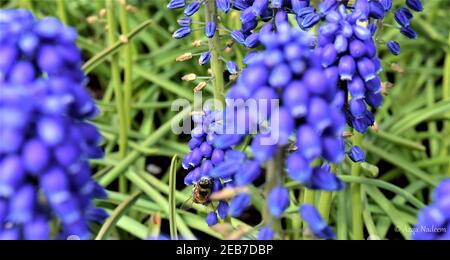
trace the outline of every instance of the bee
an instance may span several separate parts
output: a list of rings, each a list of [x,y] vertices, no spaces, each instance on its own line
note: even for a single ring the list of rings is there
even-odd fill
[[[193,203],[205,205],[209,205],[211,202],[210,198],[209,198],[212,193],[214,187],[214,183],[215,183],[214,179],[207,177],[202,177],[198,182],[193,185],[192,196],[186,201],[182,204],[181,208],[184,209],[189,209],[192,204]]]

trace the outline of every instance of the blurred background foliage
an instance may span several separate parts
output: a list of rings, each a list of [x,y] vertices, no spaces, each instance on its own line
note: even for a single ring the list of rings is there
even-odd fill
[[[78,43],[83,52],[86,63],[85,68],[89,80],[88,87],[102,112],[95,121],[104,138],[105,158],[91,162],[96,178],[109,190],[109,199],[98,202],[114,216],[101,227],[95,227],[99,238],[128,239],[158,237],[160,233],[168,234],[171,226],[177,228],[182,237],[215,238],[252,238],[261,220],[260,212],[264,201],[262,194],[253,188],[253,206],[240,220],[232,219],[233,232],[209,228],[203,219],[209,209],[193,204],[194,211],[179,210],[179,205],[188,199],[191,187],[184,187],[183,180],[185,173],[174,160],[172,174],[177,173],[177,186],[169,185],[171,158],[177,155],[181,157],[189,151],[186,135],[175,135],[170,130],[170,120],[177,114],[171,108],[171,101],[178,98],[193,100],[193,88],[201,81],[187,82],[181,80],[181,76],[192,73],[202,76],[208,76],[207,67],[199,66],[196,58],[183,62],[175,62],[176,57],[187,52],[197,53],[207,50],[208,46],[193,47],[192,40],[204,40],[202,30],[194,31],[194,37],[182,40],[172,40],[172,34],[177,28],[178,13],[166,9],[166,1],[129,0],[123,7],[123,1],[115,2],[115,28],[109,28],[105,13],[106,2],[102,0],[24,0],[8,1],[0,0],[1,8],[30,8],[37,17],[56,16],[67,24],[76,28],[79,34]],[[437,182],[450,174],[450,0],[428,0],[424,3],[425,11],[414,15],[413,26],[420,36],[415,40],[407,40],[395,29],[391,14],[377,37],[380,58],[384,69],[382,76],[385,91],[384,104],[376,113],[377,124],[365,137],[363,147],[368,155],[367,162],[362,165],[363,177],[348,176],[351,163],[346,161],[337,170],[345,182],[362,184],[364,206],[363,217],[367,237],[385,239],[408,239],[410,234],[404,228],[415,224],[418,210],[430,201],[430,193]],[[120,87],[124,81],[127,65],[124,46],[129,46],[131,53],[131,97],[129,107],[126,111],[130,116],[126,142],[128,147],[124,154],[119,154],[119,113],[115,102],[114,79],[111,73],[112,63],[118,64]],[[339,239],[351,239],[350,195],[348,190],[333,195],[330,222],[335,228]],[[245,49],[235,45],[223,51],[223,57],[236,59],[241,68]],[[295,207],[290,207],[283,223],[288,230],[295,228],[299,218]],[[385,41],[398,40],[403,49],[399,56],[394,56],[385,49]],[[236,29],[239,17],[233,12],[223,19],[228,28]],[[115,45],[108,44],[108,32],[114,31]],[[212,86],[207,85],[202,98],[210,97]],[[286,233],[286,238],[296,238],[296,229]],[[123,33],[123,19],[128,21],[128,33]],[[400,6],[404,1],[394,0],[394,5]],[[292,185],[292,196],[298,189]],[[229,75],[225,75],[230,86]],[[122,37],[127,34],[133,38]]]

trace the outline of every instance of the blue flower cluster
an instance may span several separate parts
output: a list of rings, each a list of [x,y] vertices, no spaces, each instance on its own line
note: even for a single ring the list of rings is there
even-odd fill
[[[49,239],[51,234],[49,223],[50,219],[57,218],[61,226],[60,239],[74,234],[83,240],[90,237],[88,221],[101,221],[107,216],[105,211],[94,207],[92,199],[106,196],[105,192],[92,178],[87,158],[102,158],[103,152],[98,146],[101,138],[96,128],[85,121],[98,113],[94,102],[85,89],[85,78],[81,69],[82,59],[80,51],[75,44],[77,34],[75,30],[62,24],[56,18],[46,18],[36,21],[30,12],[23,10],[1,9],[0,14],[0,144],[0,239]]]
[[[250,51],[244,59],[245,68],[227,95],[228,100],[242,100],[244,105],[225,109],[224,113],[219,113],[226,133],[214,135],[209,144],[225,152],[220,163],[212,165],[209,161],[205,167],[211,177],[228,181],[229,186],[243,186],[251,184],[259,178],[265,163],[276,156],[287,157],[286,164],[287,175],[310,189],[334,191],[342,189],[344,185],[331,171],[329,163],[339,163],[346,153],[353,162],[365,161],[365,154],[361,148],[354,146],[347,150],[342,135],[346,124],[363,134],[376,122],[371,110],[382,106],[381,81],[379,75],[382,70],[374,38],[378,23],[392,8],[392,0],[356,0],[352,6],[348,1],[322,0],[316,11],[307,0],[280,1],[276,0],[216,0],[217,8],[226,13],[232,8],[240,11],[241,29],[229,31],[233,40],[249,48],[263,47],[264,51]],[[184,0],[171,0],[168,8],[185,8],[185,16],[178,21],[182,27],[174,33],[174,38],[181,38],[190,34],[192,21],[190,16],[200,9],[201,2],[193,1],[187,7]],[[280,218],[289,204],[288,190],[282,186],[277,186],[268,194],[267,201],[271,215]],[[311,228],[316,237],[330,239],[335,236],[312,210],[305,208],[304,219],[312,219]],[[401,33],[414,39],[416,34],[410,26],[411,12],[402,6],[395,14],[395,19],[401,26]],[[241,193],[230,202],[229,215],[238,216],[251,204],[248,194]],[[245,139],[250,141],[251,153],[247,154],[233,149]],[[194,159],[193,167],[199,165],[205,157],[205,163],[211,159],[192,149],[191,155]],[[205,25],[205,37],[214,37],[218,26],[210,22]],[[422,11],[421,0],[406,0],[406,6],[415,11]],[[396,55],[400,53],[400,45],[390,40],[387,44],[389,50]],[[260,231],[260,239],[273,238],[273,233],[268,226]],[[320,25],[315,39],[299,29],[307,30]],[[207,52],[201,55],[200,64],[207,64],[211,55]],[[293,28],[288,21],[290,15],[295,17],[300,28]],[[201,176],[203,165],[194,170],[187,176]],[[256,110],[248,111],[248,101],[256,101]],[[217,216],[211,213],[208,217],[210,223],[216,223]],[[226,64],[229,71],[238,71],[232,68]],[[255,130],[257,134],[249,139]],[[280,103],[271,103],[274,99]],[[227,118],[232,113],[231,121]]]
[[[170,0],[167,6],[167,8],[172,10],[177,9],[184,9],[183,14],[184,16],[178,19],[178,23],[181,27],[173,33],[173,38],[180,39],[188,36],[192,33],[193,29],[191,27],[195,23],[191,17],[200,10],[202,4],[204,4],[204,1],[193,1],[188,4],[187,5],[186,0]],[[204,34],[208,40],[212,38],[218,33],[218,25],[214,20],[206,22],[198,22],[197,24],[204,25]],[[231,7],[236,8],[236,6],[227,0],[217,0],[216,3],[218,9],[226,13],[230,10]],[[200,53],[200,57],[198,61],[200,65],[204,65],[208,64],[211,58],[211,49],[202,53]],[[238,67],[235,62],[230,60],[231,61],[225,61],[225,66],[230,74],[234,75],[238,73]],[[215,46],[215,48],[220,48],[223,46]],[[224,45],[223,48],[227,48]],[[224,59],[222,56],[222,60]]]
[[[418,222],[413,229],[412,239],[417,240],[450,240],[450,179],[446,179],[440,183],[434,192],[433,203],[421,211],[418,216]]]
[[[325,0],[320,5],[321,15],[325,17],[326,21],[318,30],[318,47],[322,49],[322,65],[328,69],[338,68],[340,88],[345,89],[351,96],[351,100],[344,105],[348,124],[359,132],[365,133],[370,125],[374,125],[374,115],[367,109],[367,105],[375,109],[382,105],[381,82],[378,74],[382,71],[381,63],[377,56],[377,49],[373,37],[377,29],[376,20],[383,19],[392,7],[392,1],[357,0],[354,6],[350,7],[335,0]],[[410,38],[416,38],[416,34],[410,26],[412,15],[408,8],[402,7],[395,14],[395,19],[402,27],[400,31]],[[395,55],[400,54],[400,45],[394,41],[389,41],[386,46]],[[423,9],[420,0],[408,0],[407,5],[412,9],[418,11]]]
[[[231,34],[232,38],[237,42],[249,48],[254,48],[261,44],[257,40],[259,34],[258,29],[259,21],[261,21],[265,24],[271,23],[274,19],[276,24],[276,15],[280,12],[287,16],[288,12],[294,14],[300,27],[303,29],[308,29],[310,28],[320,21],[320,16],[315,13],[314,8],[310,6],[310,0],[262,0],[237,0],[233,2],[233,8],[241,12],[240,17],[241,29],[232,31]]]
[[[184,180],[185,185],[194,185],[203,178],[210,178],[214,184],[213,192],[217,192],[230,182],[230,179],[220,178],[220,176],[212,176],[212,169],[236,152],[229,150],[216,149],[213,145],[214,140],[222,125],[218,120],[221,116],[221,112],[207,108],[206,108],[201,112],[194,112],[192,118],[196,126],[191,133],[191,139],[189,142],[190,152],[183,157],[182,162],[183,168],[189,171]],[[223,219],[226,219],[229,213],[228,210],[228,203],[224,201],[220,201],[217,208],[217,213],[213,211],[208,214],[205,221],[211,226],[218,222],[217,214]],[[207,201],[207,205],[211,202]]]
[[[290,178],[304,184],[307,188],[333,191],[342,189],[344,185],[330,170],[329,165],[312,167],[314,161],[321,160],[334,163],[340,162],[345,154],[345,146],[341,136],[345,128],[345,117],[342,111],[344,96],[334,83],[338,80],[338,68],[323,69],[321,62],[321,49],[312,50],[314,39],[298,29],[291,27],[287,21],[275,18],[278,22],[275,30],[269,30],[267,26],[260,33],[259,40],[265,47],[264,51],[250,54],[246,61],[248,65],[228,94],[228,98],[232,100],[255,101],[258,105],[255,111],[248,112],[246,107],[236,109],[237,127],[245,125],[245,132],[256,128],[263,129],[266,122],[268,126],[253,138],[250,146],[253,158],[237,162],[226,160],[213,169],[213,174],[233,178],[235,185],[242,186],[250,184],[260,176],[262,165],[278,153],[282,153],[288,145],[294,143],[299,149],[287,156],[287,172]],[[280,218],[289,204],[287,188],[279,186],[270,191],[268,201],[271,214]],[[213,142],[215,146],[225,148],[240,143],[245,133],[218,135]],[[262,106],[274,100],[280,100],[279,106]],[[283,12],[279,11],[276,16],[285,17]],[[227,118],[225,120],[226,129],[228,127]]]
[[[380,15],[372,15],[375,13],[384,12],[384,8],[375,12],[370,12],[369,4],[365,1],[358,0],[350,13],[344,4],[338,5],[337,10],[326,10],[326,18],[327,22],[320,27],[318,33],[318,47],[322,49],[322,65],[329,70],[337,71],[339,78],[334,82],[351,95],[351,100],[345,103],[345,112],[348,124],[359,132],[364,133],[367,131],[368,127],[374,124],[374,116],[367,108],[366,104],[374,108],[381,106],[382,102],[381,85],[381,81],[378,75],[382,70],[380,62],[377,56],[377,52],[375,44],[372,38],[374,30],[371,26],[365,26],[364,23],[371,17],[380,17]]]
[[[407,37],[411,39],[417,38],[417,34],[411,26],[411,20],[413,16],[412,12],[406,7],[402,6],[395,13],[394,19],[400,26],[400,32]],[[411,9],[416,12],[422,12],[423,10],[422,2],[419,0],[407,0],[406,5]],[[396,55],[400,54],[400,45],[395,41],[390,41],[386,44],[388,49],[392,54]]]

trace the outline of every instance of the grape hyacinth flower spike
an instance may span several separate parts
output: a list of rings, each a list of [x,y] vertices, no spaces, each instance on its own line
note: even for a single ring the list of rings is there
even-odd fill
[[[190,36],[192,32],[200,29],[204,31],[205,38],[194,41],[193,45],[197,47],[203,46],[204,42],[208,42],[210,50],[208,51],[192,55],[188,58],[181,58],[176,61],[182,61],[189,60],[193,56],[200,55],[199,64],[204,65],[209,64],[211,59],[214,59],[210,66],[222,70],[224,64],[231,75],[236,75],[238,72],[238,68],[236,63],[232,61],[228,61],[223,57],[219,57],[214,52],[222,50],[231,50],[232,43],[219,41],[219,38],[223,37],[223,32],[230,33],[228,31],[217,17],[218,15],[217,10],[226,13],[231,9],[233,3],[229,0],[199,1],[193,1],[188,3],[184,0],[172,0],[168,3],[167,8],[172,10],[184,8],[183,16],[178,19],[178,23],[181,27],[176,30],[173,34],[172,37],[176,39],[181,39]],[[201,10],[202,8],[205,9],[206,17],[206,21],[194,21],[192,16]],[[222,77],[215,75],[215,81]],[[245,36],[242,35],[242,44],[245,40]],[[214,73],[220,73],[214,69],[213,69]],[[256,45],[257,43],[248,42],[251,44]]]
[[[191,139],[189,142],[190,152],[183,157],[182,162],[183,168],[189,171],[184,180],[185,185],[195,185],[199,182],[201,178],[206,178],[211,179],[214,184],[212,192],[217,192],[221,190],[225,184],[231,182],[230,175],[225,174],[219,175],[214,174],[215,167],[222,162],[224,158],[229,157],[234,152],[229,149],[222,150],[214,147],[213,144],[217,134],[219,132],[222,125],[220,122],[221,112],[205,107],[204,111],[198,112],[193,112],[192,119],[195,124],[191,134]],[[225,201],[220,201],[215,211],[210,212],[206,218],[206,222],[211,226],[218,222],[217,214],[221,219],[227,219],[229,204]],[[209,205],[211,201],[207,201],[204,205]]]
[[[339,190],[344,187],[343,183],[331,172],[329,167],[313,167],[312,162],[318,158],[338,164],[343,158],[345,153],[344,144],[341,136],[345,127],[345,117],[342,108],[342,102],[336,102],[342,94],[332,83],[333,76],[337,77],[337,69],[334,73],[328,73],[321,65],[321,56],[319,51],[312,51],[313,38],[297,29],[293,28],[287,21],[283,22],[279,21],[275,31],[266,31],[259,36],[259,40],[265,49],[254,54],[241,74],[236,83],[228,93],[228,100],[239,99],[270,103],[270,100],[281,100],[282,106],[278,107],[259,107],[257,111],[246,113],[244,108],[235,110],[231,108],[224,110],[230,113],[234,111],[240,125],[246,125],[244,132],[247,136],[256,125],[266,121],[262,116],[266,114],[269,124],[269,133],[257,133],[250,142],[251,156],[245,158],[245,162],[240,165],[241,170],[230,170],[237,163],[229,162],[226,157],[223,162],[215,167],[213,171],[218,175],[223,174],[232,178],[237,186],[244,186],[250,184],[260,177],[264,165],[289,145],[294,145],[302,148],[288,155],[287,171],[288,176],[311,189]],[[289,197],[286,189],[280,186],[270,191],[267,200],[271,214],[277,218],[281,217],[289,204]],[[242,138],[237,139],[237,142],[227,142],[235,137],[231,134],[217,135],[214,145],[218,145],[222,148],[231,148],[239,143]],[[245,203],[232,203],[229,208],[233,211],[232,205],[245,205]],[[234,217],[243,210],[233,210]],[[229,125],[225,119],[225,129]],[[271,136],[278,137],[273,140]],[[295,141],[290,141],[293,136]]]
[[[57,19],[50,17],[36,20],[28,10],[2,9],[0,12],[2,33],[0,35],[0,55],[3,59],[0,63],[0,131],[2,138],[0,148],[0,238],[13,239],[51,239],[50,221],[56,219],[61,224],[57,236],[64,239],[72,235],[85,240],[90,237],[89,222],[100,222],[108,216],[101,208],[95,208],[93,202],[94,198],[104,198],[106,194],[102,187],[93,180],[87,158],[101,158],[103,153],[99,146],[101,139],[99,131],[86,120],[94,117],[98,112],[94,102],[85,89],[86,79],[81,69],[82,61],[81,53],[76,44],[77,33],[73,28],[65,26]]]
[[[450,225],[450,179],[445,179],[436,188],[433,195],[433,202],[425,208],[420,211],[418,217],[418,223],[413,227],[412,240],[450,240],[450,231],[449,233]]]
[[[342,87],[346,88],[352,98],[348,102],[345,100],[344,108],[348,124],[359,132],[364,133],[367,131],[368,127],[374,124],[374,116],[366,106],[377,108],[381,105],[381,82],[378,75],[381,70],[380,64],[376,54],[376,48],[369,28],[357,23],[358,19],[364,19],[365,13],[364,4],[357,4],[364,1],[357,1],[353,12],[348,13],[345,6],[341,5],[335,10],[330,11],[327,15],[327,21],[319,28],[318,35],[318,46],[322,51],[322,59],[327,62],[321,64],[331,73],[337,73],[337,84]]]

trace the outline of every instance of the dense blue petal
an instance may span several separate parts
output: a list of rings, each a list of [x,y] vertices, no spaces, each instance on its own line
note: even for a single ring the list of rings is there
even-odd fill
[[[417,12],[420,12],[424,10],[421,0],[406,0],[406,5],[413,10]]]
[[[400,53],[400,48],[399,44],[395,41],[390,41],[387,43],[387,47],[390,52],[395,55],[399,55]]]
[[[185,8],[184,13],[187,16],[191,16],[197,12],[199,10],[200,6],[199,2],[195,1],[193,2],[192,2]]]
[[[234,217],[239,217],[245,209],[249,206],[251,201],[249,195],[246,193],[241,193],[237,195],[231,200],[229,207],[229,214]]]
[[[348,153],[350,159],[354,162],[361,162],[365,161],[365,154],[363,150],[359,147],[357,146],[353,146]]]
[[[218,223],[218,219],[217,214],[213,211],[211,212],[209,212],[206,217],[206,222],[208,226],[212,226]]]
[[[313,206],[308,204],[304,204],[300,209],[300,213],[303,219],[307,222],[308,226],[315,236],[319,238],[328,239],[334,239],[335,235],[331,228],[326,223],[321,216],[317,209]]]
[[[272,229],[268,226],[263,226],[259,231],[257,236],[257,240],[272,240],[274,237],[274,233]],[[292,0],[295,1],[297,0]]]
[[[267,199],[269,210],[272,216],[279,218],[281,217],[286,209],[289,205],[289,193],[287,189],[281,186],[277,186],[271,190]]]
[[[343,182],[333,173],[329,171],[330,170],[323,166],[321,167],[317,167],[314,169],[310,183],[307,186],[312,189],[324,190],[329,191],[338,191],[344,188],[345,186]]]

